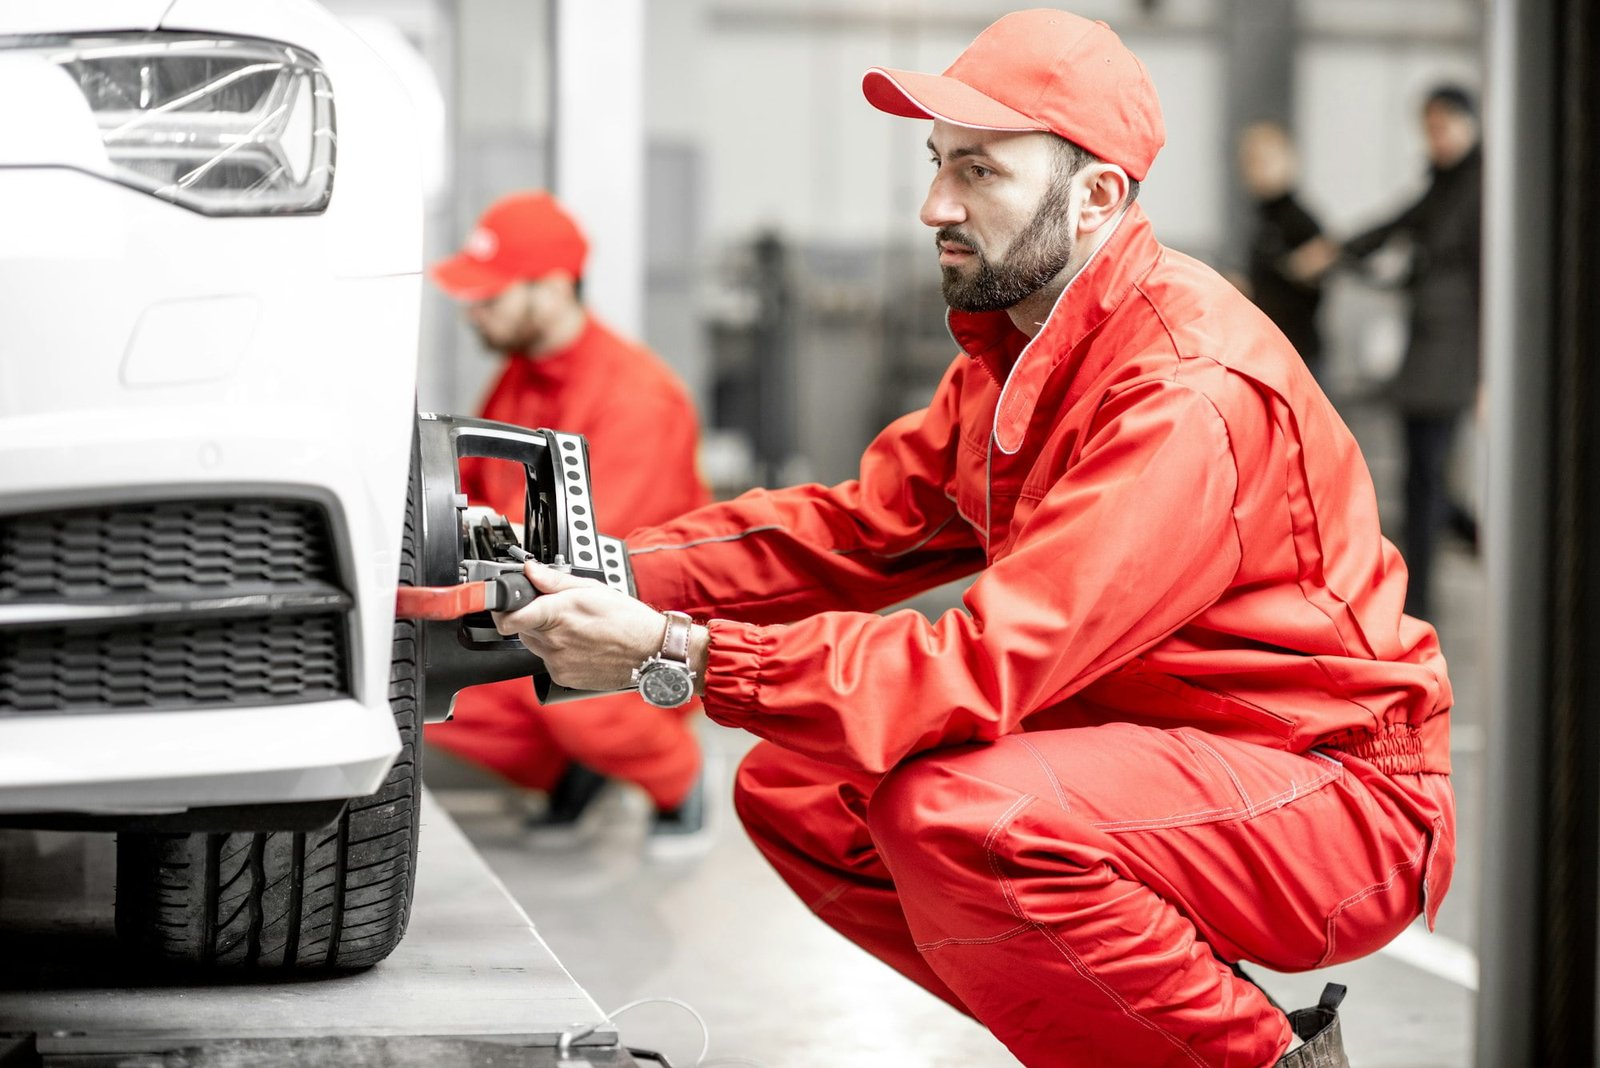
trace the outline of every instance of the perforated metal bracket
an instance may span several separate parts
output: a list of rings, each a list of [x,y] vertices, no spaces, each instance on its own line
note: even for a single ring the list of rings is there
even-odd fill
[[[600,561],[605,583],[609,586],[631,596],[636,596],[634,580],[626,545],[622,539],[601,535],[599,539]]]
[[[422,575],[418,585],[446,586],[521,567],[497,548],[485,549],[481,507],[469,506],[459,487],[459,462],[466,457],[480,457],[520,463],[525,471],[526,490],[520,548],[536,560],[632,595],[635,588],[624,542],[599,532],[585,440],[581,435],[546,429],[533,430],[490,421],[424,414],[419,419],[423,504],[421,541]],[[446,718],[457,690],[469,685],[532,676],[541,698],[552,689],[563,698],[593,695],[551,685],[543,664],[519,640],[498,634],[486,612],[460,619],[420,621],[424,675],[424,713],[431,720]]]
[[[555,431],[542,431],[549,436],[555,488],[560,500],[559,514],[565,514],[566,520],[562,527],[562,553],[573,572],[598,579],[603,577],[600,564],[599,537],[588,464],[587,442],[581,436]]]

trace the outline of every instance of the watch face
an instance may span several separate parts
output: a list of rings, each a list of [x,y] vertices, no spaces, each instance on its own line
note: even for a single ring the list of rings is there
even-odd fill
[[[640,674],[639,691],[644,700],[657,707],[672,708],[684,704],[692,696],[693,684],[689,672],[682,668],[668,663],[652,663]]]

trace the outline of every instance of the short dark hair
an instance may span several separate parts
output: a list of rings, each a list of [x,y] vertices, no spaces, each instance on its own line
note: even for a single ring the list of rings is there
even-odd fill
[[[1062,182],[1069,179],[1084,167],[1092,163],[1107,162],[1074,142],[1058,135],[1052,135],[1056,156],[1057,175]],[[1128,191],[1123,202],[1123,207],[1132,204],[1137,197],[1141,186],[1141,182],[1130,175]]]
[[[1477,111],[1475,102],[1471,94],[1462,86],[1450,83],[1436,85],[1426,94],[1424,108],[1440,106],[1466,117],[1476,119]]]

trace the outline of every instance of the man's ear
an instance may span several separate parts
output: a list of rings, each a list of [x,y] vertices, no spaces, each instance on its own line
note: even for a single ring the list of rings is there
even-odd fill
[[[1082,170],[1084,195],[1077,228],[1080,237],[1092,234],[1117,217],[1124,205],[1132,182],[1120,166],[1102,162],[1088,165]]]

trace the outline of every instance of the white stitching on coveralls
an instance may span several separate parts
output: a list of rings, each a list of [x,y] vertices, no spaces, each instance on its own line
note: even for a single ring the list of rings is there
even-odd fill
[[[920,951],[930,951],[950,945],[980,945],[997,944],[1032,930],[1033,924],[1024,922],[1009,930],[995,936],[968,938],[948,937],[932,942],[918,942],[913,944]]]
[[[943,495],[955,506],[957,515],[962,519],[987,543],[988,539],[988,532],[962,509],[955,496],[947,492]]]
[[[1210,754],[1223,769],[1236,788],[1248,811],[1253,807],[1250,797],[1232,768],[1216,749],[1199,737],[1185,735],[1184,740],[1203,749]],[[1291,780],[1291,788],[1295,784]]]
[[[1385,881],[1371,885],[1341,902],[1330,915],[1327,922],[1327,949],[1315,967],[1321,967],[1334,956],[1336,945],[1336,922],[1343,912],[1366,899],[1385,890],[1392,885],[1402,872],[1419,864],[1424,857],[1429,839],[1424,835],[1412,856],[1394,865]]]
[[[1062,785],[1054,771],[1048,764],[1034,744],[1024,736],[1018,739],[1019,743],[1031,753],[1052,785],[1060,807],[1068,812],[1072,811],[1065,797]]]
[[[740,540],[757,533],[787,529],[779,524],[770,524],[749,528],[733,534],[720,536],[711,536],[683,543],[651,546],[628,550],[630,556],[643,555],[660,551],[682,550],[709,544]]]
[[[1138,830],[1159,829],[1231,817],[1253,817],[1270,808],[1280,807],[1299,796],[1313,791],[1337,777],[1338,771],[1328,770],[1304,784],[1292,781],[1289,788],[1245,808],[1234,807],[1214,808],[1173,816],[1135,820],[1099,822],[1092,824],[1097,830]]]
[[[996,819],[985,838],[984,847],[991,871],[1002,886],[1005,897],[1014,914],[1025,921],[1029,919],[1023,912],[1019,903],[1013,895],[1010,884],[998,867],[998,858],[993,846],[994,841],[1008,822],[1032,801],[1036,795],[1024,794]]]
[[[1198,1066],[1205,1068],[1204,1062],[1189,1045],[1132,1008],[1117,992],[1097,976],[1074,950],[1063,941],[1046,925],[1029,917],[1021,907],[1010,882],[1000,870],[998,855],[994,848],[994,841],[1025,806],[1038,798],[1033,795],[1025,795],[997,818],[985,840],[985,848],[991,869],[1002,888],[1005,899],[1018,917],[1040,933],[1057,949],[1079,975],[1103,993],[1126,1016],[1169,1041]]]

